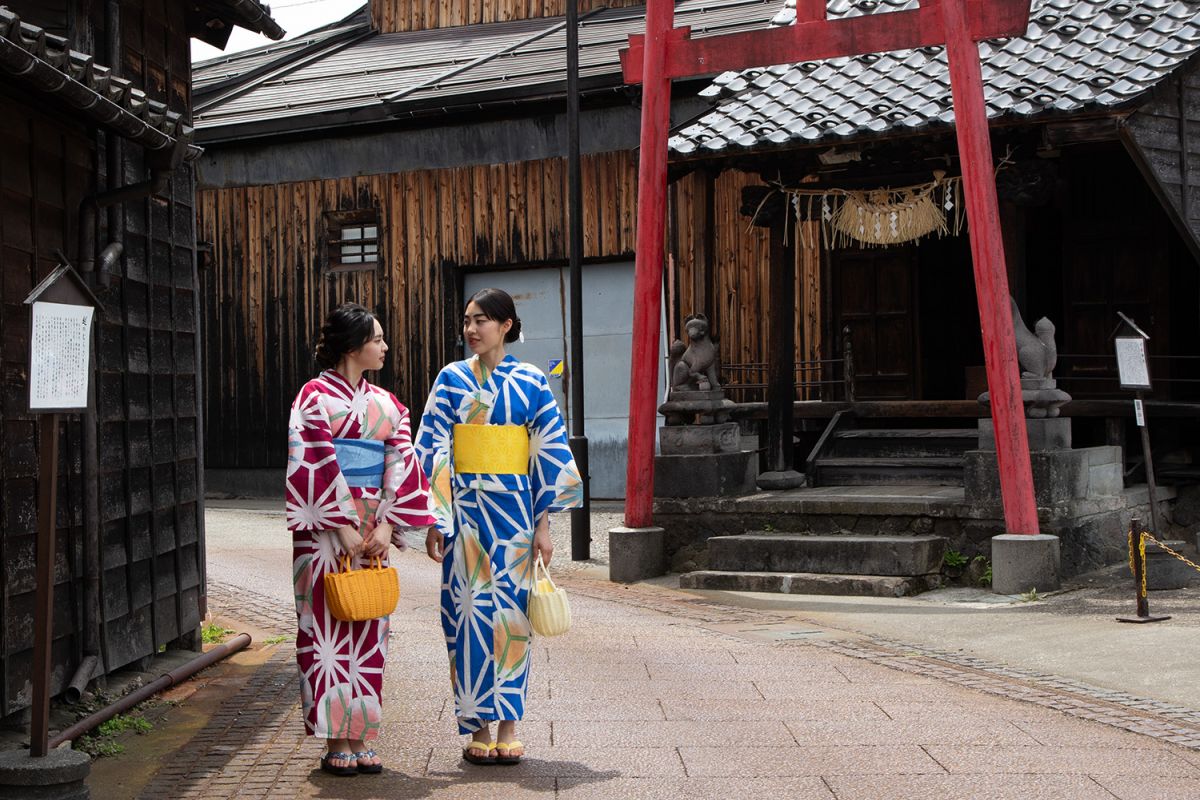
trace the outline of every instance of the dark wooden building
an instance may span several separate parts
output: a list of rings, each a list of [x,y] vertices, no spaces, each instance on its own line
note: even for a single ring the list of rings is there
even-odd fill
[[[362,302],[381,312],[392,351],[379,380],[409,406],[420,409],[437,369],[462,354],[458,322],[463,297],[491,281],[513,290],[529,340],[517,355],[547,369],[551,360],[566,360],[565,273],[567,250],[565,79],[565,22],[562,3],[527,4],[508,0],[442,5],[375,0],[344,21],[283,44],[197,64],[197,137],[207,151],[200,161],[199,237],[211,251],[202,259],[208,415],[206,451],[213,487],[247,487],[260,475],[267,490],[278,491],[285,460],[287,405],[314,368],[310,352],[322,315],[345,299]],[[629,35],[643,30],[644,9],[626,0],[580,3],[586,348],[590,349],[587,397],[594,496],[623,495],[636,184],[637,95],[623,86],[617,54]],[[702,36],[767,26],[779,9],[774,0],[685,0],[677,5],[677,19]],[[708,106],[694,96],[706,81],[676,86],[675,117],[681,123]],[[553,382],[564,409],[566,380]]]
[[[29,318],[23,301],[33,287],[63,261],[75,265],[99,297],[105,310],[97,323],[94,413],[66,418],[61,448],[52,689],[58,692],[90,655],[99,659],[92,678],[153,655],[165,644],[194,644],[203,611],[202,429],[198,283],[195,266],[195,195],[189,39],[194,36],[221,47],[235,24],[279,38],[283,33],[257,1],[59,0],[0,4],[0,372],[0,654],[0,717],[16,713],[30,703],[37,482],[37,420],[26,412]]]
[[[789,263],[767,267],[794,270],[797,359],[836,361],[853,345],[854,397],[861,412],[931,417],[975,416],[974,398],[986,388],[965,220],[953,181],[959,173],[945,57],[940,47],[822,62],[802,63],[721,76],[709,91],[714,109],[677,131],[671,143],[676,192],[704,198],[709,210],[678,221],[673,242],[682,307],[707,308],[720,334],[732,381],[746,385],[739,399],[762,401],[767,320],[785,298],[769,298],[757,289],[763,278],[724,258],[721,226],[710,223],[728,172],[755,174],[757,186],[740,199],[725,197],[726,212],[736,203],[745,223],[763,210],[759,204],[790,202],[787,248],[776,249]],[[1195,189],[1198,134],[1192,120],[1200,116],[1193,56],[1200,50],[1200,11],[1155,1],[1066,3],[1034,0],[1027,36],[981,44],[1012,295],[1028,327],[1045,315],[1057,325],[1059,365],[1055,375],[1076,400],[1064,412],[1080,417],[1075,427],[1084,440],[1121,440],[1125,417],[1132,418],[1117,385],[1111,337],[1121,311],[1139,320],[1151,335],[1155,414],[1175,420],[1158,426],[1161,450],[1181,469],[1200,458],[1200,432],[1192,424],[1200,397],[1200,193]],[[838,234],[831,215],[852,192],[857,198],[880,201],[879,191],[932,185],[951,232],[917,239],[869,244]],[[796,400],[824,399],[832,402],[797,405],[797,416],[827,419],[848,400],[841,385],[817,390],[798,374]],[[871,13],[886,13],[907,7],[902,0],[873,4]],[[758,226],[750,239],[766,242],[787,235]],[[849,1],[830,3],[830,15],[852,13]],[[823,379],[839,378],[840,364],[827,363]],[[787,25],[795,16],[788,8],[776,22]],[[746,297],[765,304],[747,314]]]

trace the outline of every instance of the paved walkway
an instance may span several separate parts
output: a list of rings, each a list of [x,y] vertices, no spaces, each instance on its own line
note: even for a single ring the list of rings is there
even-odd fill
[[[142,797],[490,798],[690,798],[756,794],[828,800],[907,798],[1146,798],[1200,798],[1200,715],[1187,709],[1137,703],[978,662],[955,663],[952,655],[911,650],[871,638],[838,636],[798,624],[789,615],[718,605],[661,587],[616,587],[583,570],[567,573],[576,625],[565,638],[536,643],[528,717],[519,730],[530,756],[520,767],[474,767],[461,763],[449,702],[444,649],[436,619],[437,569],[424,557],[410,552],[397,559],[402,585],[385,685],[385,727],[379,751],[390,769],[384,775],[337,779],[314,770],[321,743],[300,736],[297,681],[289,642],[267,647],[247,682],[203,698],[215,711],[139,791]],[[210,603],[215,613],[265,632],[291,630],[290,545],[280,516],[215,510],[208,513]],[[104,786],[93,782],[94,797],[109,797]]]

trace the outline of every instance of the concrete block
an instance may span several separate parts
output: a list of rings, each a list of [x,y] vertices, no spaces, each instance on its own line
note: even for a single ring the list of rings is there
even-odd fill
[[[1004,534],[992,538],[993,592],[1000,594],[1012,595],[1021,594],[1036,588],[1040,593],[1060,589],[1060,539],[1056,536],[1044,534],[1034,535],[1020,535]]]
[[[712,569],[727,571],[806,573],[890,576],[911,576],[939,572],[945,549],[945,540],[936,536],[893,536],[762,534],[748,534],[743,536],[715,537],[709,540],[709,564]]]
[[[718,453],[734,453],[742,450],[739,424],[733,422],[713,425],[691,425],[665,426],[659,429],[660,454],[665,455],[696,455]]]
[[[0,752],[0,795],[7,800],[29,800],[54,797],[58,800],[89,800],[89,791],[85,782],[90,770],[90,759],[86,753],[66,748],[56,748],[40,759],[31,757],[28,750],[13,750]]]
[[[621,526],[609,530],[609,568],[611,581],[621,583],[631,583],[665,574],[667,570],[666,541],[665,531],[662,527],[630,528]]]
[[[1124,489],[1124,478],[1122,466],[1118,463],[1092,464],[1088,467],[1088,497],[1102,496],[1107,497],[1113,497],[1121,495]]]
[[[1090,448],[1073,450],[1031,452],[1031,461],[1037,506],[1042,507],[1055,507],[1090,497]],[[1001,503],[999,475],[995,453],[991,451],[979,450],[968,452],[964,458],[964,480],[965,500],[972,506],[999,507]],[[1107,488],[1110,484],[1100,481]]]
[[[1186,564],[1160,548],[1153,542],[1148,541],[1146,549],[1146,567],[1147,589],[1153,591],[1171,590],[1185,588],[1200,582],[1200,573],[1194,570]],[[1169,540],[1165,543],[1177,552],[1183,552],[1186,546],[1185,542]],[[1183,554],[1195,561],[1194,554],[1185,552]]]
[[[756,454],[747,452],[733,452],[692,455],[660,455],[655,457],[655,476],[654,493],[656,497],[673,497],[680,498],[734,496],[752,493],[755,489]]]

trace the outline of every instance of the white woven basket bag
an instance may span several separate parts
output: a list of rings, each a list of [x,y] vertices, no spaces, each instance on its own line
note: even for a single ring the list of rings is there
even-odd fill
[[[554,584],[540,555],[535,564],[533,585],[529,598],[529,621],[534,632],[541,636],[552,637],[564,634],[571,627],[571,613],[566,591]]]

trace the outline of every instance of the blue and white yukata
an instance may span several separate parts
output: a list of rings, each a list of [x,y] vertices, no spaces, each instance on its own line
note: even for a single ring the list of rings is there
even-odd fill
[[[417,456],[432,485],[434,515],[445,540],[441,610],[460,734],[469,734],[496,720],[519,720],[524,716],[532,633],[527,614],[529,592],[533,579],[532,547],[535,524],[542,514],[578,507],[582,502],[582,483],[569,447],[565,425],[544,373],[508,354],[491,373],[477,357],[445,366],[439,374],[427,402],[415,443]],[[529,439],[529,474],[455,473],[453,436],[455,424],[518,425],[526,427]]]

